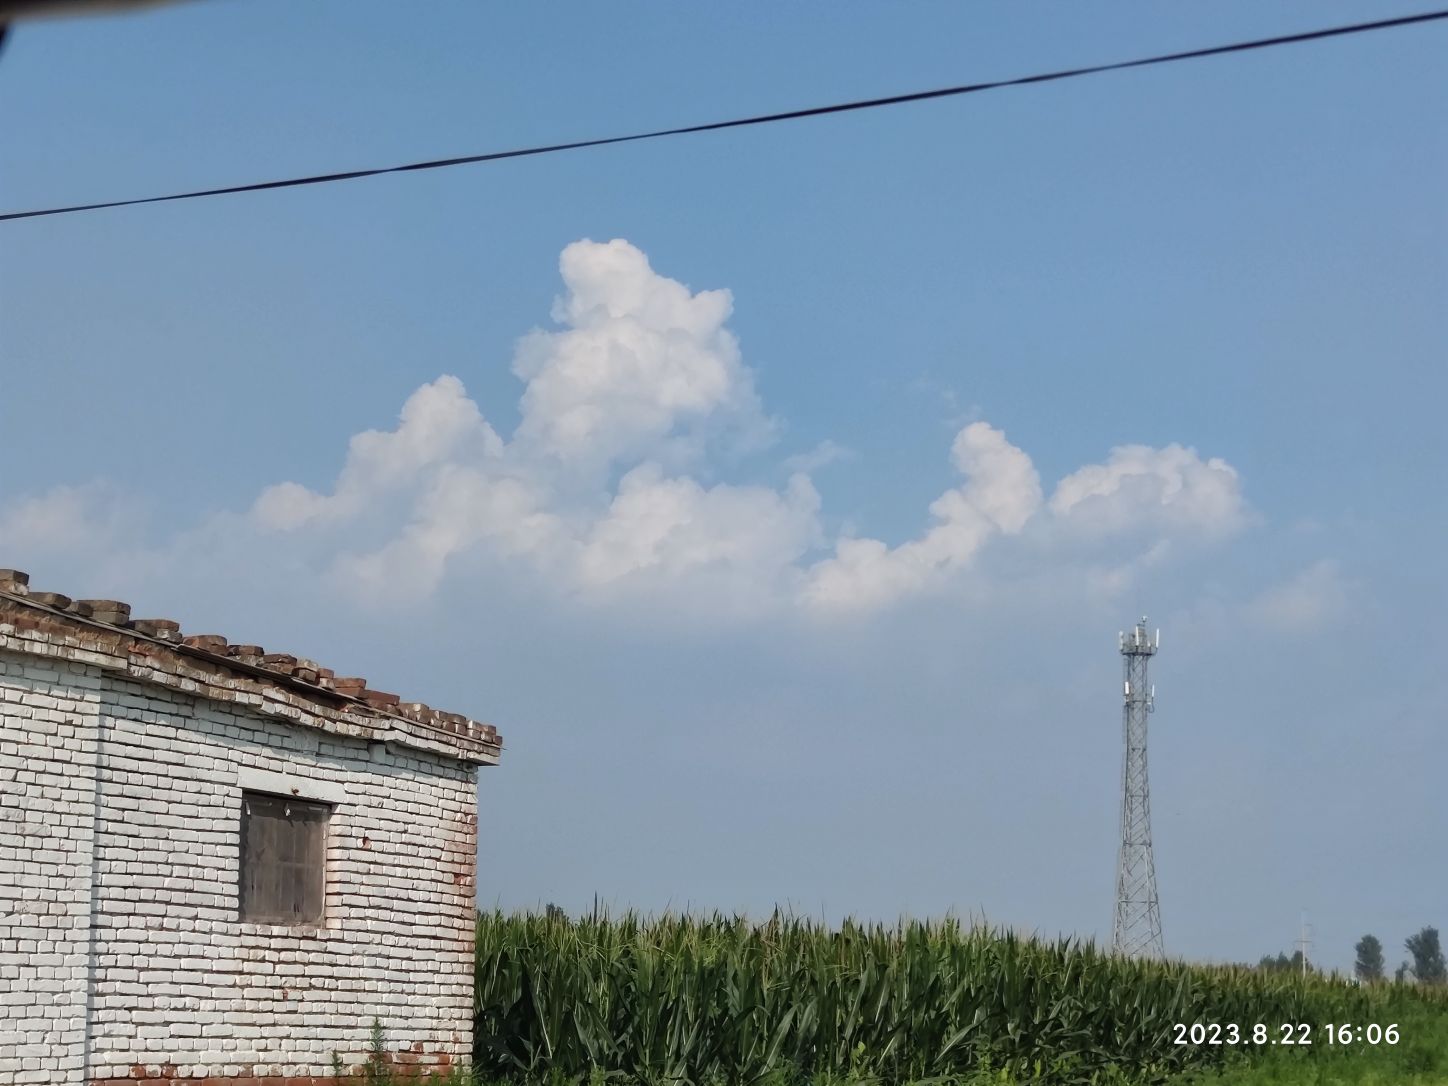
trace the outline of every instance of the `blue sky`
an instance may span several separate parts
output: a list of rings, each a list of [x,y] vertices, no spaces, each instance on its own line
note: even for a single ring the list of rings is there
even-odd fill
[[[1393,948],[1424,923],[1448,924],[1441,846],[1445,707],[1442,559],[1448,273],[1445,27],[1433,26],[794,124],[305,189],[10,223],[0,229],[0,423],[11,451],[0,474],[0,563],[29,569],[40,588],[132,599],[140,610],[311,657],[399,692],[496,722],[509,748],[481,785],[483,902],[765,909],[778,902],[832,917],[973,912],[1022,928],[1109,935],[1120,742],[1116,632],[1145,610],[1163,629],[1152,769],[1163,920],[1171,953],[1238,960],[1289,948],[1306,908],[1324,961],[1344,966],[1366,930]],[[195,2],[128,17],[23,23],[0,55],[0,204],[9,210],[388,163],[626,131],[986,79],[1403,13],[1389,3],[973,4],[427,6]]]

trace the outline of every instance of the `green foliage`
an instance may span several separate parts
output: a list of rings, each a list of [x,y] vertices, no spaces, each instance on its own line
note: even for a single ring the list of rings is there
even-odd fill
[[[1280,953],[1274,957],[1270,955],[1264,955],[1259,961],[1257,969],[1268,972],[1291,972],[1293,965],[1293,960],[1284,953]]]
[[[1071,939],[1050,943],[944,922],[910,922],[891,927],[848,923],[837,931],[779,913],[761,925],[730,917],[586,917],[480,915],[476,935],[476,1066],[481,1076],[547,1083],[550,1078],[689,1086],[806,1086],[844,1083],[981,1082],[1097,1083],[1154,1081],[1194,1064],[1224,1059],[1224,1048],[1171,1044],[1174,1023],[1386,1021],[1395,1001],[1420,1001],[1421,994],[1406,988],[1356,987],[1317,975],[1123,960]]]
[[[1357,978],[1366,983],[1378,982],[1384,978],[1384,957],[1381,943],[1373,934],[1365,934],[1355,946],[1356,957],[1354,969]]]
[[[363,1066],[363,1081],[370,1086],[390,1086],[392,1079],[390,1063],[386,1045],[386,1034],[379,1018],[374,1018],[370,1031],[367,1057]]]
[[[1299,948],[1290,956],[1280,952],[1276,956],[1266,955],[1260,959],[1257,967],[1260,971],[1283,973],[1296,973],[1301,974],[1303,970],[1303,953]],[[1316,971],[1309,961],[1306,972],[1310,975]]]
[[[1405,940],[1405,947],[1413,958],[1411,973],[1420,984],[1441,985],[1448,981],[1448,969],[1441,946],[1438,929],[1429,926]]]
[[[1310,1049],[1280,1047],[1251,1053],[1241,1053],[1225,1068],[1207,1073],[1191,1073],[1171,1080],[1172,1086],[1441,1086],[1448,1081],[1448,1026],[1444,1022],[1448,1009],[1441,1000],[1410,998],[1391,1001],[1387,1006],[1399,1027],[1401,1039],[1397,1045],[1355,1043],[1348,1045],[1324,1045],[1319,1035]],[[1379,1026],[1388,1024],[1386,1020],[1377,1019]]]

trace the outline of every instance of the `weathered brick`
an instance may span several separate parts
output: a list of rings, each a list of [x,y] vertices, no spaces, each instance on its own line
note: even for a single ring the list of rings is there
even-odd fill
[[[0,779],[15,782],[17,798],[0,826],[0,1083],[111,1086],[151,1079],[202,1084],[329,1086],[333,1050],[352,1066],[363,1060],[374,1015],[409,1066],[440,1068],[467,1058],[471,1041],[471,949],[477,837],[476,766],[496,761],[497,746],[434,726],[441,715],[383,697],[365,706],[288,678],[248,671],[218,636],[184,647],[166,642],[169,626],[111,630],[35,606],[13,593],[0,599]],[[326,909],[320,926],[297,929],[238,920],[240,803],[243,787],[334,803],[327,831]],[[124,621],[125,605],[101,600],[100,613]]]

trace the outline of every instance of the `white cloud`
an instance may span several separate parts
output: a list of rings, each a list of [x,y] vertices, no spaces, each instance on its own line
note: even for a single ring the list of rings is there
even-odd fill
[[[1183,447],[1124,446],[1061,480],[1047,502],[1032,458],[984,421],[960,428],[948,454],[962,481],[930,502],[928,524],[919,535],[894,547],[879,539],[829,534],[810,473],[848,454],[831,440],[763,469],[791,473],[783,486],[705,479],[735,460],[710,454],[759,447],[774,433],[727,322],[733,304],[727,290],[693,291],[653,270],[642,251],[619,241],[572,243],[560,257],[564,291],[552,307],[557,329],[532,331],[519,341],[512,368],[523,384],[517,429],[505,441],[455,376],[443,375],[409,395],[393,428],[354,435],[335,483],[320,491],[289,481],[263,489],[247,514],[176,535],[164,552],[173,564],[188,546],[200,552],[224,537],[229,547],[247,550],[243,532],[262,545],[249,551],[278,568],[307,568],[367,600],[436,593],[455,567],[486,565],[535,579],[538,588],[560,596],[614,602],[630,598],[718,615],[790,610],[867,613],[912,595],[948,591],[993,547],[1007,554],[1008,577],[1076,584],[1084,594],[1121,591],[1141,565],[1162,561],[1178,539],[1220,538],[1243,525],[1247,511],[1232,467]],[[81,493],[62,490],[0,512],[0,541],[95,536],[98,514]],[[1094,540],[1130,535],[1135,558],[1096,569],[1086,557]]]
[[[993,534],[1018,534],[1040,505],[1042,494],[1038,475],[1028,456],[986,423],[976,422],[961,429],[952,446],[953,465],[968,478],[963,486],[945,492],[929,506],[936,523],[920,538],[892,549],[874,539],[843,539],[837,544],[835,556],[818,564],[810,571],[805,594],[811,603],[829,608],[856,608],[877,606],[921,589],[939,575],[966,565]]]
[[[1041,504],[1042,493],[1038,474],[1028,455],[1005,440],[1004,434],[982,421],[965,426],[958,434],[952,445],[951,458],[954,466],[970,480],[958,493],[962,501],[983,514],[1002,532],[1018,533]]]
[[[818,539],[819,496],[805,474],[794,475],[783,492],[760,486],[741,487],[722,485],[706,488],[688,477],[666,477],[657,464],[646,463],[625,475],[606,514],[592,525],[576,569],[584,585],[597,586],[645,573],[656,573],[673,578],[698,568],[713,566],[760,573],[768,578],[792,567]]]
[[[292,530],[311,523],[342,520],[359,512],[368,503],[390,492],[415,488],[422,475],[460,461],[495,459],[502,453],[502,441],[486,421],[458,378],[445,375],[415,391],[402,406],[398,428],[385,432],[369,430],[352,437],[346,462],[331,495],[319,494],[291,481],[264,489],[251,510],[258,524],[267,529]]]
[[[456,378],[442,377],[409,398],[396,430],[357,435],[333,492],[324,495],[288,482],[266,490],[253,508],[254,523],[270,531],[348,525],[333,575],[381,589],[427,593],[441,582],[453,557],[476,551],[521,564],[564,593],[618,598],[620,591],[654,592],[660,584],[707,584],[731,596],[833,610],[868,610],[946,583],[996,537],[1019,536],[1042,518],[1068,526],[1061,539],[1139,530],[1150,552],[1174,533],[1226,533],[1240,524],[1244,510],[1234,470],[1218,459],[1204,462],[1189,448],[1128,446],[1062,480],[1045,509],[1040,478],[1028,455],[983,421],[961,428],[949,455],[965,481],[930,504],[932,523],[920,537],[892,548],[878,539],[839,537],[823,558],[811,553],[827,543],[811,472],[845,454],[831,441],[783,462],[792,474],[786,487],[702,483],[689,472],[720,437],[757,444],[771,429],[727,322],[732,304],[727,291],[694,291],[652,270],[643,252],[619,240],[570,244],[559,260],[565,291],[552,308],[558,331],[535,330],[520,340],[512,371],[524,381],[518,429],[506,443],[494,432]],[[368,519],[391,529],[375,539],[357,523]]]
[[[770,432],[734,336],[724,325],[732,310],[732,297],[724,289],[692,293],[684,285],[653,272],[644,253],[623,240],[601,244],[583,240],[566,247],[559,264],[567,292],[554,304],[553,318],[564,326],[560,331],[535,330],[521,340],[512,370],[526,385],[515,443],[567,465],[598,468],[624,459],[658,455],[666,448],[673,455],[696,456],[707,439],[724,430],[755,444]]]
[[[1159,449],[1141,445],[1114,447],[1105,463],[1086,466],[1060,480],[1050,499],[1050,510],[1057,520],[1082,537],[1097,538],[1150,531],[1223,538],[1236,532],[1246,523],[1247,511],[1236,471],[1221,458],[1202,459],[1194,450],[1175,443]]]
[[[440,584],[452,557],[480,547],[505,560],[526,554],[531,565],[546,570],[556,563],[567,536],[561,517],[543,507],[541,494],[527,481],[464,464],[446,464],[416,492],[407,523],[398,536],[369,552],[348,548],[340,554],[332,574],[344,584],[357,583],[380,595],[431,594]]]

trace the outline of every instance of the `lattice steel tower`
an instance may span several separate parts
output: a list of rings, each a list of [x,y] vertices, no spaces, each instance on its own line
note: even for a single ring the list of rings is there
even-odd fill
[[[1124,707],[1123,714],[1124,754],[1122,778],[1121,839],[1118,861],[1116,902],[1113,932],[1113,952],[1128,956],[1161,958],[1164,954],[1152,846],[1147,759],[1148,717],[1154,710],[1154,689],[1148,679],[1148,661],[1159,649],[1159,632],[1149,637],[1144,616],[1131,633],[1118,635],[1124,667]]]

